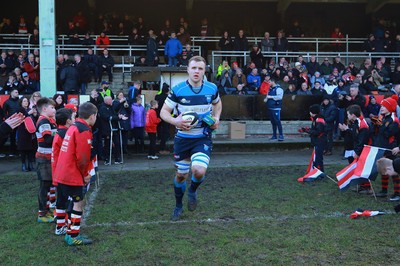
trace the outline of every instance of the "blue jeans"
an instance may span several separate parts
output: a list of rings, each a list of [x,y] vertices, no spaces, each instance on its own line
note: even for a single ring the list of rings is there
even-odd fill
[[[236,88],[230,88],[224,87],[224,90],[226,94],[231,95],[235,90],[236,92]]]
[[[168,56],[168,65],[171,66],[177,66],[178,64],[178,60],[176,56],[172,57]]]
[[[273,137],[276,137],[277,135],[277,129],[279,132],[279,136],[283,136],[283,133],[281,121],[280,117],[281,109],[268,109],[270,116],[273,132]]]
[[[80,93],[81,95],[85,95],[86,94],[87,84],[88,83],[82,83],[81,86]]]

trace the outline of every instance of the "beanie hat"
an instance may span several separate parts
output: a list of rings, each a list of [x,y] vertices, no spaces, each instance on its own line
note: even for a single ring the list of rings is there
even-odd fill
[[[70,109],[74,112],[77,112],[77,108],[74,104],[68,103],[70,104],[66,104],[64,107],[68,109]]]
[[[391,97],[383,99],[381,103],[381,105],[385,107],[391,113],[396,111],[397,106],[398,96],[396,95],[392,95]]]
[[[316,115],[320,114],[320,105],[318,104],[314,104],[310,106],[309,110],[312,114],[316,114]]]
[[[323,101],[327,99],[330,100],[331,98],[329,94],[325,93],[324,92],[322,99]]]

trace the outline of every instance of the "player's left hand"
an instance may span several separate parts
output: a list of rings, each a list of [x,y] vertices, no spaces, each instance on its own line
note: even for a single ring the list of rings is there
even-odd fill
[[[89,184],[91,177],[90,173],[89,175],[88,175],[84,177],[84,181],[85,185]]]
[[[393,155],[397,155],[399,153],[400,149],[399,147],[396,147],[392,149],[392,153]]]
[[[219,118],[215,117],[213,117],[215,121],[215,123],[211,126],[209,127],[212,129],[217,129],[219,126],[220,121]]]

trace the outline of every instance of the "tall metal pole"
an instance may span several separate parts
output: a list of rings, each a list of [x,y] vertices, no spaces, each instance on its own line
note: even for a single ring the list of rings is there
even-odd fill
[[[40,52],[40,86],[41,94],[46,97],[52,97],[56,92],[56,46],[57,40],[55,30],[55,0],[39,0],[39,30],[40,38],[39,42]]]

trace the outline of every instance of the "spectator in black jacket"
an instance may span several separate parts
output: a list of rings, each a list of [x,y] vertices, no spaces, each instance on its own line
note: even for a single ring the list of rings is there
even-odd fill
[[[27,72],[23,72],[22,75],[22,79],[20,83],[20,88],[21,94],[31,94],[35,92],[36,90],[36,81],[31,80]]]
[[[101,126],[101,122],[100,115],[98,112],[96,121],[93,127],[92,126],[93,138],[93,147],[94,151],[97,155],[99,160],[104,160],[103,147],[102,137]],[[98,89],[92,89],[89,102],[95,105],[99,111],[101,105],[103,104],[104,100],[102,96],[97,90]]]
[[[345,69],[345,67],[342,62],[341,64],[341,60],[340,56],[336,56],[334,59],[334,62],[332,64],[332,68],[337,68],[339,72],[340,75],[342,75]]]
[[[222,52],[223,51],[232,51],[233,49],[233,41],[231,37],[230,38],[229,33],[228,31],[224,31],[223,35],[219,40],[219,46]],[[231,64],[231,57],[229,56],[224,56],[223,55],[222,60],[227,60],[229,65]]]
[[[7,54],[4,50],[1,54],[0,59],[0,75],[3,76],[7,76],[14,68],[14,63],[12,59],[8,57],[7,58]]]
[[[39,33],[38,29],[34,29],[33,32],[33,34],[30,34],[29,39],[29,44],[38,45],[39,43]]]
[[[82,41],[82,45],[85,46],[94,46],[95,42],[93,38],[91,37],[89,32],[87,33],[86,33]]]
[[[158,56],[158,45],[155,39],[157,37],[156,36],[151,28],[148,32],[149,35],[147,40],[146,53],[146,64],[149,66],[157,66],[158,64],[159,59]]]
[[[265,68],[265,65],[263,65],[264,59],[260,48],[257,44],[253,44],[252,49],[250,53],[250,57],[252,62],[254,62],[255,65],[259,72],[261,72],[262,69]]]
[[[11,91],[15,89],[17,89],[21,94],[21,86],[17,79],[16,78],[15,74],[12,72],[10,72],[8,76],[8,79],[3,88],[1,92],[5,94],[10,94]]]
[[[103,54],[99,56],[98,61],[98,69],[99,73],[98,79],[99,81],[103,79],[102,78],[103,72],[106,72],[108,74],[109,82],[112,82],[113,80],[112,67],[113,69],[114,63],[114,59],[109,53],[108,49],[104,49],[103,52]]]
[[[66,95],[67,94],[79,94],[80,87],[78,82],[79,80],[79,74],[77,70],[73,65],[73,62],[69,61],[66,64],[65,68],[63,68],[60,75],[60,79],[62,83],[62,87]]]
[[[288,40],[284,36],[284,32],[283,30],[279,30],[277,33],[277,36],[274,42],[274,51],[282,52],[283,51],[287,51],[288,49]]]
[[[113,107],[120,117],[120,115],[124,115],[119,120],[120,127],[119,127],[121,131],[122,141],[123,153],[126,154],[128,153],[127,146],[128,148],[128,136],[131,129],[131,127],[130,120],[124,118],[129,118],[131,111],[130,105],[129,104],[122,90],[116,94],[116,97],[113,102]]]
[[[316,61],[316,57],[315,56],[311,56],[309,61],[310,62],[306,63],[306,69],[307,69],[310,76],[310,77],[314,76],[315,72],[319,72],[320,70],[320,64]]]
[[[321,112],[324,117],[326,124],[325,128],[327,136],[327,141],[324,152],[324,155],[332,155],[333,139],[334,126],[336,118],[337,118],[338,110],[336,106],[332,103],[328,94],[324,94],[321,108]]]
[[[87,52],[84,56],[83,60],[85,61],[89,68],[90,74],[93,75],[94,78],[94,82],[97,82],[98,76],[98,71],[99,73],[98,66],[98,57],[93,53],[93,49],[92,48],[88,48]]]
[[[166,141],[168,140],[169,136],[169,127],[170,129],[169,123],[168,123],[163,120],[161,120],[161,121],[157,126],[157,133],[158,137],[160,140],[160,154],[169,154],[169,152],[166,147]],[[157,115],[159,116],[161,109],[164,104],[165,101],[168,96],[169,90],[169,85],[165,83],[162,84],[161,92],[155,96],[155,99],[158,103],[159,108],[157,110]]]
[[[364,52],[375,52],[376,50],[376,44],[377,46],[374,34],[370,34],[368,37],[368,38],[364,43],[363,48]]]
[[[234,40],[233,47],[234,51],[242,51],[240,52],[248,51],[248,40],[246,36],[244,34],[244,30],[240,29],[242,30],[239,30],[238,34],[235,38]],[[243,56],[239,56],[238,55],[237,60],[239,67],[243,67],[244,63],[244,54]]]
[[[79,37],[78,33],[76,32],[71,36],[70,37],[68,41],[69,44],[74,45],[81,45],[82,43],[81,39]]]
[[[398,64],[395,68],[394,72],[392,74],[392,82],[395,84],[400,84],[400,64]]]
[[[112,150],[115,160],[115,164],[122,164],[121,158],[120,143],[118,133],[118,131],[113,132],[112,141],[111,138],[111,129],[118,129],[118,120],[125,118],[123,114],[119,114],[114,110],[113,106],[113,99],[109,96],[104,97],[104,103],[100,107],[99,111],[101,122],[101,130],[104,141],[104,145],[105,165],[109,165],[113,162],[109,161],[112,156],[110,148],[111,140],[114,145],[113,152]]]
[[[359,93],[359,89],[358,84],[352,84],[350,87],[348,95],[339,94],[338,99],[338,107],[341,108],[346,108],[354,104],[359,105],[364,114],[365,112],[365,105],[366,101],[365,97],[361,94]]]
[[[56,69],[56,74],[57,86],[57,90],[62,90],[62,83],[60,78],[62,69],[66,66],[66,61],[64,57],[64,54],[60,54],[57,56]],[[68,55],[65,56],[68,57]]]
[[[80,89],[80,93],[83,95],[86,94],[87,84],[89,81],[90,83],[90,70],[86,62],[82,60],[81,56],[79,54],[75,54],[74,58],[75,62],[75,68],[77,69],[78,73],[78,81]]]

